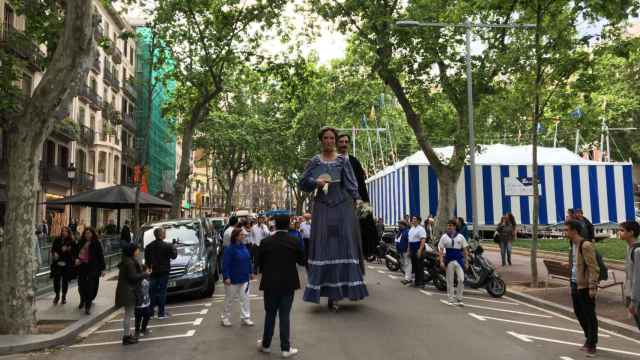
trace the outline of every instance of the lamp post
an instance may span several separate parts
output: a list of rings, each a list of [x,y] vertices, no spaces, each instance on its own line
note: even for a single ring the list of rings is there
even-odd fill
[[[493,24],[473,23],[469,20],[463,23],[452,23],[424,22],[411,20],[396,21],[396,27],[401,28],[430,27],[446,27],[465,28],[465,52],[466,68],[467,90],[468,116],[469,138],[470,168],[472,199],[472,212],[473,234],[474,239],[478,237],[477,214],[477,196],[476,173],[476,160],[475,162],[476,151],[474,117],[474,113],[471,62],[471,32],[472,28],[508,28],[535,29],[536,24],[515,24],[511,23],[503,24]]]
[[[73,196],[73,183],[76,177],[76,169],[73,163],[70,163],[69,167],[67,169],[67,177],[70,183],[70,197]],[[73,205],[69,204],[69,225],[71,228],[72,222],[72,206]]]

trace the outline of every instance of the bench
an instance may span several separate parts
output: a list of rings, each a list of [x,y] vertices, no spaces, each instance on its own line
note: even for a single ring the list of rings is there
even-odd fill
[[[549,279],[555,279],[564,280],[570,282],[571,280],[571,269],[568,263],[566,262],[557,261],[544,259],[543,262],[547,270],[547,278],[545,282],[545,296],[548,290]],[[617,280],[615,272],[609,269],[609,280],[598,284],[598,289],[604,289],[616,286],[621,286],[621,291],[622,301],[625,302],[624,291],[624,282]]]

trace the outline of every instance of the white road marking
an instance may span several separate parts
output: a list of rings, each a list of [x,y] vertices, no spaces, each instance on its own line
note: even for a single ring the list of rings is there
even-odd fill
[[[259,296],[254,297],[250,296],[249,299],[250,300],[263,300],[263,297]],[[212,302],[216,304],[220,303],[224,303],[225,300],[223,299],[219,299],[221,300],[213,300]]]
[[[198,326],[202,323],[203,319],[204,318],[198,318],[193,321],[186,322],[170,323],[165,323],[167,324],[161,323],[147,326],[149,327],[147,328],[156,328],[176,326],[182,326],[189,325]],[[94,332],[97,334],[117,332],[121,332],[122,330],[121,328],[117,328],[115,329],[110,329],[98,331]],[[131,329],[136,329],[133,327],[131,327]]]
[[[474,313],[469,313],[469,315],[481,321],[491,320],[509,323],[530,326],[562,331],[575,333],[579,334],[583,334],[583,331],[553,326],[534,323],[512,320],[499,318],[488,316],[482,315],[478,315]],[[610,338],[610,335],[603,334],[599,334],[600,337]]]
[[[465,288],[464,292],[466,293],[481,294],[485,294],[485,292],[479,290],[471,289],[467,289]],[[434,286],[432,285],[425,285],[425,287],[429,287],[428,288],[437,290],[438,289]]]
[[[387,275],[390,279],[395,280],[403,278],[401,276]]]
[[[171,317],[180,316],[199,315],[205,315],[208,313],[209,309],[202,309],[204,310],[194,312],[178,313],[171,314]],[[122,318],[119,319],[111,320],[110,320],[107,322],[113,323],[118,322],[122,322]],[[134,318],[132,317],[131,319],[133,320]]]
[[[202,306],[206,307],[210,307],[211,305],[210,301],[209,303],[203,303],[191,304],[177,305],[167,306],[164,308],[171,309],[178,308],[193,307]]]
[[[536,340],[554,343],[572,346],[578,347],[582,347],[584,344],[570,342],[554,339],[546,338],[517,333],[512,331],[507,331],[507,333],[525,342],[533,342]],[[628,351],[621,350],[599,346],[598,349],[600,351],[605,351],[610,352],[627,355],[640,357],[640,353],[636,353]]]
[[[566,356],[561,356],[560,359],[563,360],[575,360],[570,357]]]
[[[175,335],[159,337],[140,338],[139,341],[140,342],[163,340],[182,338],[195,336],[195,330],[188,330],[187,333],[179,335]],[[113,341],[109,342],[93,343],[73,345],[68,348],[79,348],[99,346],[122,344],[122,341]]]
[[[432,296],[433,294],[427,291],[423,290],[419,290],[419,292],[423,294],[428,296]]]
[[[487,299],[471,296],[465,296],[464,298],[465,302],[468,299],[478,301],[493,303],[508,305],[519,306],[520,304],[513,302],[500,301],[500,300]],[[436,295],[441,296],[449,296],[445,293],[437,292]]]
[[[578,322],[575,318],[571,318],[562,314],[533,305],[527,303],[507,296],[503,296],[510,300],[540,311],[544,312],[573,323],[578,324]],[[640,340],[635,339],[618,333],[616,332],[605,329],[599,329],[603,332],[617,337],[628,341],[633,342],[640,344]]]
[[[532,313],[516,311],[512,310],[503,309],[483,306],[470,304],[465,303],[464,307],[466,307],[482,309],[494,311],[503,312],[521,315],[522,315],[545,318],[552,318],[552,316]],[[448,301],[441,299],[440,301],[444,304],[448,304]]]

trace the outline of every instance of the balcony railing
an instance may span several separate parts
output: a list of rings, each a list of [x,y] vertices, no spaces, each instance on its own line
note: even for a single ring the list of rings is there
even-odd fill
[[[132,147],[128,146],[123,146],[122,151],[123,161],[128,164],[133,165],[136,163],[136,158],[137,158],[136,154],[136,150]]]
[[[95,142],[95,131],[87,126],[81,125],[80,128],[80,137],[79,142],[84,145],[87,146],[92,146]]]
[[[85,85],[80,88],[78,95],[80,98],[85,100],[95,109],[101,109],[103,105],[102,97],[98,95],[95,89],[93,89],[87,85]]]
[[[114,42],[113,46],[113,50],[111,55],[114,62],[114,63],[119,64],[123,63],[122,62],[122,53],[118,47],[117,47]]]
[[[95,175],[84,172],[81,172],[77,173],[76,178],[74,181],[74,186],[78,186],[77,187],[79,191],[84,191],[93,189],[95,186],[95,181],[94,176]]]
[[[114,73],[111,84],[113,90],[117,92],[118,91],[120,90],[120,82],[117,76]]]
[[[122,112],[116,110],[115,109],[112,104],[106,102],[103,111],[103,118],[111,122],[116,125],[121,125],[123,122]]]
[[[67,168],[51,164],[47,164],[43,161],[41,161],[40,166],[40,170],[41,180],[43,184],[54,184],[65,188],[69,188],[70,182],[67,176]]]
[[[92,65],[92,70],[98,74],[101,72],[101,66],[102,66],[101,62],[99,58],[96,58]]]
[[[14,28],[11,24],[5,23],[0,23],[0,47],[6,48],[20,58],[27,61],[32,68],[36,70],[43,70],[44,66],[44,60],[46,56],[34,42],[26,35],[22,32]]]
[[[129,96],[133,98],[137,98],[137,91],[134,82],[135,81],[131,76],[130,78],[125,80],[124,83],[124,90]]]
[[[114,78],[113,73],[112,73],[110,68],[106,66],[105,66],[103,74],[103,81],[106,83],[110,85],[112,85],[113,80]]]
[[[123,114],[123,126],[128,129],[132,131],[136,131],[136,121],[133,113],[127,113]]]

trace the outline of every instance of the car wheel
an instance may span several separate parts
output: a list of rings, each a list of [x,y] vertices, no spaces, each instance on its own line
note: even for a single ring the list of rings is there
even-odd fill
[[[211,273],[211,268],[209,268],[209,273],[207,277],[206,287],[205,288],[202,294],[203,298],[208,298],[212,297],[215,291],[216,279],[217,275],[217,271],[212,274]]]

